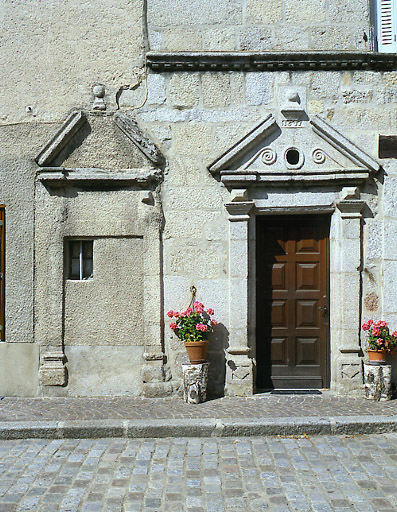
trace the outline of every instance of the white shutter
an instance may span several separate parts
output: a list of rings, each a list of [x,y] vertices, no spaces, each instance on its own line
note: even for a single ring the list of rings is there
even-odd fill
[[[397,52],[397,32],[396,28],[397,20],[397,0],[377,0],[377,30],[378,52],[391,53]]]

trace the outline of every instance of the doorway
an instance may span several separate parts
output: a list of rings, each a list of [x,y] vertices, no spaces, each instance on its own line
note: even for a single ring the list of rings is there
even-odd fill
[[[281,216],[256,216],[256,389],[316,389],[329,387],[329,242],[330,215],[283,215]]]

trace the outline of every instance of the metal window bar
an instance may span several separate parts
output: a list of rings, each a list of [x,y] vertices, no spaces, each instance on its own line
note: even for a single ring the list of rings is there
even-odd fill
[[[79,242],[79,275],[81,281],[83,278],[83,243],[81,239]]]

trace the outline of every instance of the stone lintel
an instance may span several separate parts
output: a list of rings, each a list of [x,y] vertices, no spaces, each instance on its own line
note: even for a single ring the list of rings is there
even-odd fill
[[[335,70],[374,70],[387,71],[397,69],[397,54],[387,54],[375,52],[345,51],[316,51],[294,52],[244,52],[240,51],[218,52],[193,51],[189,52],[156,52],[152,51],[147,53],[147,65],[155,71],[281,71],[285,70],[290,71]]]
[[[331,205],[319,205],[297,206],[259,206],[255,205],[255,211],[260,214],[277,215],[284,214],[289,215],[293,214],[297,215],[308,214],[332,214],[336,209]]]

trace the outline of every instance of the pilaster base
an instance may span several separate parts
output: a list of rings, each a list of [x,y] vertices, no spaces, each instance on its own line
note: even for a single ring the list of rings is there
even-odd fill
[[[145,362],[142,368],[141,373],[143,384],[143,396],[149,398],[158,398],[172,395],[173,389],[171,382],[170,383],[171,375],[169,369],[164,363],[164,355],[162,352],[154,353],[145,352],[143,356]]]
[[[65,357],[63,351],[53,351],[47,352],[42,356],[42,361],[41,366],[39,372],[40,377],[40,381],[43,386],[64,386],[67,382],[67,374],[66,369],[64,363]]]
[[[225,395],[230,396],[253,396],[253,367],[252,360],[245,355],[240,355],[234,354],[229,356],[226,365],[226,378]]]
[[[363,377],[362,360],[358,353],[342,353],[339,357],[336,363],[337,376],[335,386],[333,389],[340,394],[345,394],[349,393],[358,394],[362,394]]]

